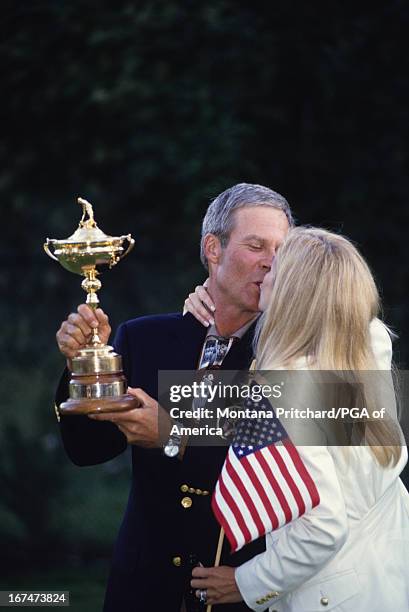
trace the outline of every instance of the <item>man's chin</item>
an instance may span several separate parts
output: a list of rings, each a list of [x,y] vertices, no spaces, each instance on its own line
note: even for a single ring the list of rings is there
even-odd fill
[[[248,313],[253,315],[254,316],[258,315],[261,311],[258,302],[253,302],[245,305],[245,309]]]

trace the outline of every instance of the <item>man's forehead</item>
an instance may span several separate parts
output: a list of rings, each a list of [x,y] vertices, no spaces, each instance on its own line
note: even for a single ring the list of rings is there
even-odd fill
[[[244,207],[235,211],[233,227],[233,232],[240,235],[242,238],[251,239],[268,240],[277,235],[277,233],[286,234],[289,228],[288,220],[286,215],[282,210],[269,206],[250,206]]]
[[[237,209],[232,213],[236,223],[244,222],[247,223],[252,221],[255,222],[260,221],[269,221],[273,223],[281,224],[286,222],[288,223],[287,217],[285,213],[282,209],[260,204],[261,205],[244,206]]]

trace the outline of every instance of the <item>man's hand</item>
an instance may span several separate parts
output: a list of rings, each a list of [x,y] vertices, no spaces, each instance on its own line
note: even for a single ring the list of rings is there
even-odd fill
[[[129,444],[134,444],[148,448],[161,447],[166,439],[168,439],[171,428],[171,421],[167,412],[150,396],[141,389],[128,388],[128,393],[137,398],[140,402],[140,407],[124,412],[117,412],[93,414],[89,415],[89,418],[100,421],[110,421],[115,424],[118,428],[126,437]]]
[[[69,360],[73,358],[80,349],[84,348],[87,343],[90,339],[94,328],[98,327],[98,334],[103,344],[107,343],[111,332],[111,328],[109,324],[108,316],[99,308],[94,311],[84,303],[77,307],[77,313],[71,313],[68,317],[62,324],[56,335],[57,344],[61,353]]]
[[[243,600],[235,580],[235,568],[227,566],[221,566],[217,567],[195,567],[192,572],[193,578],[190,583],[192,587],[197,589],[196,596],[200,597],[199,591],[203,589],[207,589],[207,603],[212,605],[228,603],[235,603]]]

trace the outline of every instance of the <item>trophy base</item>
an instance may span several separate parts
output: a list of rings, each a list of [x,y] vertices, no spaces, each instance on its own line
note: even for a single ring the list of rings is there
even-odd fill
[[[89,345],[79,351],[72,361],[71,378],[69,384],[69,398],[59,406],[60,415],[84,415],[115,412],[125,412],[141,406],[141,402],[127,392],[127,382],[122,370],[122,361],[121,356],[114,352],[112,347],[98,343],[94,345]]]
[[[141,405],[139,400],[130,394],[126,394],[116,397],[69,399],[62,403],[59,408],[60,415],[83,415],[116,412],[125,412],[140,407]]]

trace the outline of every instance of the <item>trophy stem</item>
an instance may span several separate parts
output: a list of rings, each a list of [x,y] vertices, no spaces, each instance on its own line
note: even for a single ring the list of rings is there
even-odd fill
[[[97,278],[98,272],[94,267],[84,268],[83,273],[84,271],[85,278],[82,282],[82,287],[87,293],[86,304],[90,306],[94,310],[98,309],[99,303],[99,299],[97,295],[97,291],[101,288],[102,284]],[[98,334],[98,327],[92,329],[92,337],[90,342],[90,346],[101,346],[102,344]]]

